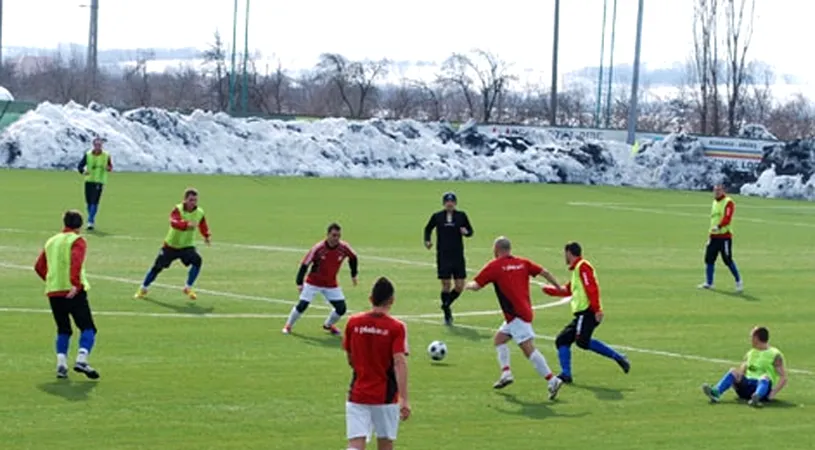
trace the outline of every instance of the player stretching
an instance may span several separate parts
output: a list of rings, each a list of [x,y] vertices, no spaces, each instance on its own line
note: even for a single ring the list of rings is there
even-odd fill
[[[424,229],[424,241],[427,249],[432,249],[431,232],[436,229],[436,254],[437,274],[442,286],[440,297],[445,324],[451,325],[453,321],[451,309],[452,304],[461,295],[466,277],[466,268],[464,252],[464,246],[462,236],[472,238],[474,231],[465,212],[456,209],[457,201],[456,195],[452,192],[446,192],[442,199],[444,209],[432,215]],[[455,282],[451,287],[450,278]]]
[[[57,358],[57,378],[68,378],[67,355],[72,334],[71,317],[80,332],[79,346],[73,370],[84,374],[92,380],[100,377],[99,373],[87,363],[95,342],[96,329],[88,301],[87,293],[90,288],[85,272],[84,265],[87,243],[79,234],[83,222],[81,214],[77,211],[67,211],[63,218],[64,230],[49,239],[46,243],[35,264],[35,271],[45,282],[45,290],[57,328],[56,348]]]
[[[202,258],[195,248],[195,233],[196,227],[204,238],[206,245],[211,245],[211,236],[203,208],[198,207],[198,190],[189,187],[184,193],[184,198],[183,202],[175,206],[169,217],[170,227],[164,241],[163,246],[144,280],[142,285],[136,293],[135,298],[139,299],[147,296],[149,286],[155,281],[161,271],[170,267],[175,260],[180,260],[184,266],[189,267],[187,281],[183,292],[191,300],[198,298],[193,290],[193,286],[200,272],[202,265]]]
[[[714,198],[712,205],[709,238],[705,251],[706,281],[697,287],[704,289],[712,289],[714,282],[715,262],[720,253],[722,260],[731,272],[735,280],[735,288],[737,292],[743,292],[743,282],[737,267],[732,258],[732,221],[735,209],[735,203],[731,197],[727,196],[723,184],[718,184],[713,188]]]
[[[745,356],[745,360],[739,368],[734,368],[728,371],[715,387],[705,384],[701,388],[713,403],[718,403],[723,395],[729,388],[734,387],[739,398],[748,400],[748,405],[758,407],[775,398],[787,383],[787,377],[783,355],[780,350],[769,345],[769,330],[764,327],[756,327],[751,332],[752,347]]]
[[[103,141],[100,137],[93,138],[93,149],[87,152],[77,166],[79,172],[85,176],[85,196],[88,214],[88,222],[87,226],[88,230],[93,230],[95,225],[95,219],[98,209],[104,185],[107,181],[109,172],[113,171],[112,160],[108,152],[104,151],[102,147]]]
[[[529,278],[541,275],[551,283],[557,286],[557,282],[547,270],[530,260],[511,255],[511,242],[506,237],[498,237],[494,244],[494,259],[487,263],[475,278],[464,287],[469,290],[477,291],[488,284],[493,283],[505,320],[495,335],[494,342],[498,357],[498,361],[502,372],[500,377],[493,387],[497,389],[504,388],[515,381],[510,370],[510,352],[507,344],[511,338],[516,342],[539,374],[548,381],[549,399],[555,399],[562,383],[560,379],[554,376],[541,352],[534,345],[535,334],[532,325],[534,314],[531,304],[529,289]]]
[[[391,450],[396,439],[400,420],[407,420],[411,412],[408,397],[408,378],[406,357],[408,353],[407,333],[405,324],[389,315],[390,310],[394,302],[394,287],[386,277],[377,279],[370,296],[371,310],[353,315],[347,322],[342,346],[347,353],[348,363],[354,369],[346,407],[348,450],[364,450],[367,439],[373,430],[377,437],[379,450]]]
[[[325,330],[335,335],[341,335],[340,331],[335,325],[347,310],[344,294],[337,281],[337,275],[344,260],[348,259],[353,286],[358,285],[358,257],[349,244],[341,240],[341,228],[339,224],[333,223],[328,226],[326,239],[313,246],[303,259],[296,277],[296,284],[300,294],[298,304],[294,306],[282,331],[285,334],[290,334],[294,324],[306,310],[316,294],[320,293],[333,307],[323,326]]]
[[[592,334],[602,321],[604,316],[600,301],[600,291],[593,266],[582,257],[582,248],[576,241],[566,244],[564,252],[566,262],[571,272],[571,280],[565,287],[551,286],[546,286],[542,289],[549,295],[563,297],[571,296],[570,305],[574,318],[561,332],[556,338],[555,343],[557,349],[562,372],[558,377],[564,382],[569,383],[573,382],[571,366],[571,344],[576,343],[579,348],[591,351],[614,360],[626,374],[630,371],[630,364],[627,357],[617,352],[601,341],[592,338]]]

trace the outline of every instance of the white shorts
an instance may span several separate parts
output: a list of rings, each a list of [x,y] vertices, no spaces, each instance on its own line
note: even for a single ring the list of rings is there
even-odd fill
[[[364,437],[370,440],[372,432],[380,439],[396,440],[400,419],[400,409],[399,404],[368,405],[346,402],[346,413],[347,435],[348,440]]]
[[[299,300],[310,303],[317,294],[322,294],[326,301],[331,302],[345,300],[344,293],[340,287],[327,288],[325,287],[320,287],[305,283],[300,294]]]
[[[517,317],[507,323],[506,320],[497,331],[501,333],[510,336],[519,345],[535,337],[535,333],[532,327],[531,323],[524,321]]]

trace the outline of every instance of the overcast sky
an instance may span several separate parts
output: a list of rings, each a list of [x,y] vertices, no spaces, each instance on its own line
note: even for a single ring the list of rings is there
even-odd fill
[[[311,0],[307,1],[253,0],[251,6],[249,32],[250,48],[268,56],[275,55],[287,66],[310,67],[321,52],[337,52],[352,58],[441,61],[452,52],[480,48],[496,53],[519,68],[536,69],[548,72],[552,49],[553,0],[506,0],[481,2],[456,0],[341,0]],[[124,48],[148,48],[205,47],[217,28],[231,42],[233,0],[100,0],[99,45],[101,49]],[[757,0],[755,30],[750,57],[770,63],[779,72],[792,74],[803,80],[813,79],[808,49],[811,39],[809,35],[815,4],[801,0]],[[6,0],[3,16],[3,46],[55,47],[61,43],[87,43],[89,9],[79,6],[91,0]],[[684,61],[690,53],[692,38],[692,0],[645,0],[642,59],[652,69]],[[560,65],[563,72],[599,64],[603,0],[570,0],[561,2],[561,44]],[[637,0],[618,0],[615,64],[633,63]],[[242,46],[243,29],[241,25],[238,43]],[[608,0],[610,29],[612,0]]]

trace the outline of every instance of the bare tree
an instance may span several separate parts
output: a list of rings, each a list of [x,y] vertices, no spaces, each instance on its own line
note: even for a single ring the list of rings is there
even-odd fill
[[[152,95],[151,84],[149,78],[150,76],[147,67],[148,62],[154,58],[154,51],[140,51],[137,56],[135,66],[127,70],[124,75],[124,80],[128,90],[130,98],[129,104],[143,107],[151,105],[152,99]]]
[[[443,66],[442,79],[458,88],[465,99],[472,115],[475,116],[475,96],[473,92],[477,92],[480,102],[480,119],[486,122],[490,122],[498,104],[506,93],[511,82],[518,78],[508,73],[509,66],[495,55],[483,50],[475,49],[470,56],[456,53],[448,58]]]
[[[228,96],[230,95],[228,87],[229,83],[229,72],[226,66],[226,58],[227,50],[219,31],[214,32],[214,40],[203,54],[206,73],[213,77],[210,87],[210,92],[214,94],[215,98],[215,109],[223,111],[227,109],[229,102]]]
[[[751,42],[755,12],[755,0],[726,0],[725,7],[727,62],[726,66],[727,106],[728,131],[730,136],[735,136],[738,131],[738,119],[737,115],[740,101],[743,92],[746,75],[746,56]]]
[[[352,118],[363,118],[371,95],[375,93],[376,83],[387,74],[389,62],[385,60],[375,61],[350,61],[342,55],[331,53],[326,53],[321,55],[318,67],[323,75],[336,89]]]

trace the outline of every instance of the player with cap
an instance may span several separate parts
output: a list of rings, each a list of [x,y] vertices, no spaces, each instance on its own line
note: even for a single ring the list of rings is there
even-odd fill
[[[451,307],[463,290],[466,277],[466,265],[465,261],[463,237],[472,237],[474,232],[473,228],[466,213],[457,209],[457,198],[455,193],[447,192],[442,196],[443,209],[431,215],[424,229],[424,241],[426,249],[432,249],[431,234],[435,228],[436,234],[436,253],[437,275],[441,283],[441,308],[444,314],[445,325],[452,325],[453,321]]]

